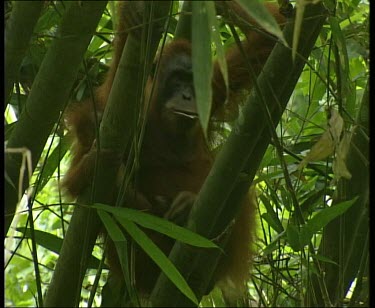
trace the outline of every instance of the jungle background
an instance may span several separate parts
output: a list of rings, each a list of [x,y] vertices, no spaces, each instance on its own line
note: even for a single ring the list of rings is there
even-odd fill
[[[357,0],[323,1],[326,15],[310,53],[303,59],[304,65],[291,94],[269,145],[260,156],[253,183],[258,199],[256,253],[251,271],[247,297],[239,306],[264,307],[333,306],[369,306],[369,109],[369,2]],[[71,100],[79,101],[88,96],[103,80],[111,59],[116,7],[113,2],[96,4],[95,14],[82,14],[88,20],[80,18],[79,8],[86,5],[85,1],[5,1],[5,8],[5,180],[5,307],[41,306],[54,274],[54,270],[76,204],[64,195],[61,182],[71,159],[70,149],[71,141],[63,120],[63,111]],[[78,302],[80,306],[100,306],[102,288],[109,272],[103,262],[103,239],[98,239],[83,280]],[[236,41],[228,26],[219,21],[219,35],[225,51]],[[227,122],[217,133],[215,146],[220,151],[236,122]],[[176,29],[181,3],[174,1],[166,39],[171,39]],[[201,306],[225,306],[219,290],[214,289],[209,296],[202,297]],[[80,45],[75,42],[56,44],[63,32],[85,36]],[[96,28],[94,35],[86,35],[90,26]],[[76,19],[78,23],[68,23],[68,18]]]

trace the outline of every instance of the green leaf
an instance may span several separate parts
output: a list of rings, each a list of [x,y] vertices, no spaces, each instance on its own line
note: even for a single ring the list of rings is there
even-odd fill
[[[238,2],[245,11],[263,28],[270,33],[277,37],[286,44],[283,34],[277,22],[270,12],[267,9],[261,1],[255,0],[250,1],[248,0],[238,0]]]
[[[267,213],[262,214],[262,218],[264,218],[267,222],[273,229],[279,233],[280,233],[285,230],[284,229],[281,223],[277,214],[273,208],[269,201],[265,196],[261,195],[260,198],[265,207],[266,207]]]
[[[271,228],[279,233],[283,231],[283,229],[282,224],[280,227],[280,221],[271,214],[269,213],[264,213],[261,215],[262,219],[266,220],[266,221]]]
[[[102,210],[98,210],[98,214],[104,225],[111,239],[115,242],[125,242],[126,244],[126,239],[118,225],[117,225],[115,221],[107,212]]]
[[[55,235],[39,230],[34,230],[35,238],[36,243],[50,251],[55,252],[53,253],[59,254],[63,243],[63,239],[58,237]],[[91,256],[88,262],[88,268],[92,269],[96,269],[99,267],[100,261],[100,260],[93,256]],[[25,235],[25,237],[31,239],[31,229],[29,228],[17,228],[17,230]],[[106,266],[103,268],[107,268]]]
[[[65,3],[57,2],[54,9],[47,9],[38,20],[34,30],[34,33],[47,33],[51,32],[51,29],[55,29],[57,26],[61,21],[61,17],[62,15],[68,8]],[[58,10],[59,14],[55,14]]]
[[[214,10],[213,6],[204,1],[192,1],[192,56],[193,78],[196,101],[199,118],[204,132],[206,136],[210,117],[211,116],[212,94],[212,65],[211,42],[211,32],[210,25],[208,21],[208,10]],[[215,14],[213,11],[209,15]]]
[[[98,210],[98,214],[104,225],[110,237],[113,241],[115,245],[122,271],[125,283],[126,286],[132,300],[132,302],[136,302],[136,296],[134,288],[132,286],[130,278],[129,265],[130,263],[128,253],[128,247],[126,238],[114,219],[105,211],[101,210]]]
[[[324,209],[320,211],[311,219],[307,223],[301,227],[300,241],[302,245],[307,245],[310,241],[313,235],[315,234],[328,224],[331,221],[344,213],[357,201],[358,197],[351,200],[342,202],[332,206]]]
[[[314,255],[313,253],[311,256],[316,259],[320,261],[322,261],[328,263],[333,264],[338,266],[338,264],[332,260],[331,259],[319,254]]]
[[[331,16],[327,19],[330,25],[332,33],[332,37],[334,40],[339,50],[339,54],[340,58],[335,60],[340,61],[340,67],[342,70],[342,74],[343,82],[346,83],[348,79],[349,75],[349,61],[348,54],[346,46],[346,39],[344,34],[342,31],[337,17]]]
[[[289,224],[286,230],[286,233],[287,239],[292,249],[297,252],[301,250],[303,247],[300,242],[300,231],[299,231],[297,226],[292,224]]]
[[[219,29],[219,25],[217,20],[215,7],[214,2],[210,1],[205,2],[207,9],[207,13],[209,28],[212,29],[211,34],[212,41],[216,47],[216,56],[217,62],[220,68],[224,81],[226,89],[226,93],[229,93],[229,89],[228,72],[227,63]]]
[[[218,248],[218,246],[211,241],[185,228],[179,226],[165,219],[149,214],[136,210],[128,208],[124,208],[114,207],[103,204],[97,204],[99,203],[93,205],[93,207],[99,209],[104,210],[113,214],[117,218],[124,218],[136,223],[143,227],[153,230],[166,235],[187,244],[198,247],[207,248]]]
[[[277,241],[273,241],[263,249],[263,254],[266,255],[270,254],[271,253],[278,248]]]
[[[64,240],[60,238],[53,234],[38,230],[34,230],[35,238],[36,243],[41,246],[57,254],[59,254],[63,241]],[[31,229],[29,228],[17,228],[17,230],[25,235],[25,237],[31,239]]]
[[[285,238],[286,234],[286,231],[284,231],[280,233],[275,237],[273,238],[272,242],[263,249],[263,254],[266,255],[270,254],[271,252],[275,250],[279,247],[278,242],[281,240],[279,239]]]
[[[65,155],[68,150],[70,149],[71,145],[71,140],[68,139],[70,138],[62,138],[60,143],[59,144],[48,157],[45,166],[44,164],[43,172],[41,175],[41,181],[39,186],[38,184],[38,192],[41,191],[51,178],[53,175],[57,167],[61,160]]]
[[[150,257],[160,268],[170,280],[174,283],[177,288],[193,302],[198,305],[198,301],[195,295],[185,280],[173,264],[168,258],[150,238],[135,224],[129,220],[123,217],[115,217],[121,224],[124,228],[134,240]]]
[[[294,251],[298,251],[302,250],[304,246],[309,244],[313,235],[317,233],[331,221],[346,212],[356,201],[359,198],[357,197],[351,200],[342,202],[333,206],[327,208],[320,211],[311,219],[304,225],[300,226],[300,230],[298,230],[297,226],[290,224],[287,228],[287,238],[291,246]]]
[[[350,81],[350,75],[349,58],[348,54],[346,37],[341,28],[338,18],[334,16],[330,16],[328,19],[331,29],[332,33],[332,37],[336,44],[338,51],[338,55],[339,59],[335,59],[341,64],[337,66],[338,71],[335,73],[341,75],[341,87],[339,88],[341,97],[346,98],[346,108],[351,114],[355,109],[355,99],[353,99],[353,93],[355,93],[352,85]]]

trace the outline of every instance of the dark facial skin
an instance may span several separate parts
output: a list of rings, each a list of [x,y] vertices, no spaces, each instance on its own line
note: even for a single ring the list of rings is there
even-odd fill
[[[150,103],[149,116],[146,126],[145,138],[143,141],[143,153],[147,153],[148,158],[152,154],[154,163],[164,161],[164,158],[159,157],[167,154],[169,163],[176,164],[182,164],[194,158],[200,150],[199,146],[204,140],[197,112],[193,80],[191,57],[189,50],[180,50],[175,53],[168,53],[165,57],[161,56],[157,71],[152,70],[148,82],[147,89],[151,92],[151,87],[154,86]],[[154,145],[159,144],[158,149]],[[159,150],[163,147],[163,151]],[[147,158],[143,160],[147,162]]]
[[[162,58],[160,67],[164,68],[158,72],[157,79],[158,90],[157,105],[160,111],[161,120],[166,129],[167,132],[170,132],[183,135],[187,133],[196,126],[199,125],[198,121],[195,97],[193,81],[192,67],[190,55],[184,54],[179,54],[165,63]]]

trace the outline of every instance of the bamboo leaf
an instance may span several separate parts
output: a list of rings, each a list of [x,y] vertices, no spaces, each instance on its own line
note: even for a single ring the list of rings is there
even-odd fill
[[[124,228],[139,246],[143,249],[180,291],[196,304],[198,304],[198,301],[195,295],[185,280],[173,264],[163,252],[155,244],[137,225],[123,217],[116,217],[121,224]]]
[[[190,245],[198,247],[207,248],[218,248],[218,246],[211,241],[189,230],[179,226],[165,219],[149,214],[136,210],[128,208],[124,208],[114,207],[103,204],[98,203],[93,205],[94,208],[100,209],[113,214],[117,218],[124,218],[138,224],[143,227],[148,228]]]

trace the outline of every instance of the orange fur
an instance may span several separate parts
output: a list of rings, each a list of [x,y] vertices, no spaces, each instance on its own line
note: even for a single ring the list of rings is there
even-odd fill
[[[206,144],[201,128],[197,125],[190,128],[186,135],[173,136],[173,125],[179,125],[172,121],[165,123],[156,103],[162,85],[158,84],[161,77],[168,73],[167,67],[176,58],[186,55],[191,58],[191,44],[185,40],[178,40],[171,43],[164,48],[159,65],[160,69],[155,80],[150,76],[145,89],[146,98],[148,97],[152,83],[156,83],[149,111],[148,119],[140,156],[140,166],[137,176],[137,182],[134,189],[143,201],[134,200],[137,209],[148,209],[158,215],[165,215],[165,210],[160,211],[154,201],[161,197],[170,203],[182,192],[198,193],[210,170],[214,159]],[[222,258],[214,279],[219,281],[225,296],[235,298],[244,291],[245,283],[249,276],[251,253],[249,246],[253,242],[254,212],[256,205],[254,197],[244,198],[242,209],[233,227],[232,234],[226,251],[228,255]],[[93,110],[94,103],[90,98],[82,103],[70,108],[67,114],[67,122],[75,137],[74,158],[65,179],[65,186],[71,195],[76,196],[90,183],[94,159],[88,154],[95,139],[95,114]],[[225,85],[218,64],[214,63],[213,88],[213,116],[220,116],[225,108],[237,107],[241,91],[251,89],[252,82],[244,59],[237,47],[233,47],[227,54],[229,85],[229,104],[224,107],[225,95]],[[229,2],[229,9],[237,13],[241,28],[248,38],[242,43],[249,60],[258,74],[275,44],[274,40],[246,27],[246,22],[252,22],[251,18],[234,2]],[[120,5],[120,20],[115,43],[114,58],[106,80],[95,92],[95,106],[99,115],[103,112],[112,84],[127,36],[126,28],[130,26],[126,18],[126,10]],[[136,252],[136,281],[138,290],[146,294],[151,292],[159,271],[150,259],[143,252]],[[171,240],[157,234],[150,234],[154,241],[168,254],[173,244]],[[268,4],[267,7],[280,24],[286,20],[279,14],[277,6]],[[118,265],[118,259],[111,257],[112,268]],[[227,289],[228,284],[233,284],[231,289]]]

